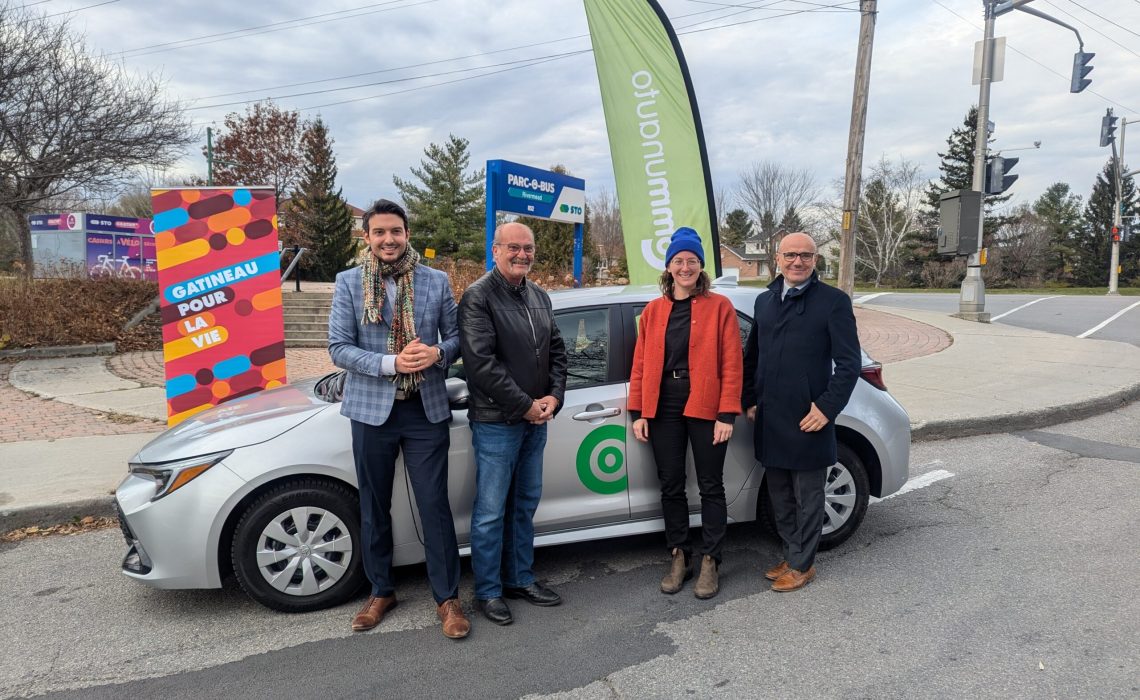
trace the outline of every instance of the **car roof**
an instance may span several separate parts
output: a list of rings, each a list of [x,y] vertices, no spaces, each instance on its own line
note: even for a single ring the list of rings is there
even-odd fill
[[[573,289],[556,290],[549,293],[554,309],[558,310],[568,308],[598,304],[647,302],[661,295],[660,288],[655,285],[628,285],[620,286],[589,287]],[[738,309],[751,310],[751,305],[758,293],[767,289],[761,288],[714,284],[711,290],[729,298]]]

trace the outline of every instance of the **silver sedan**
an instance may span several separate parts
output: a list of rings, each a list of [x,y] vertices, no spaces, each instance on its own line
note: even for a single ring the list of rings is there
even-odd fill
[[[156,437],[131,460],[128,473],[115,494],[128,549],[121,568],[125,575],[158,588],[218,588],[231,573],[251,598],[280,611],[307,611],[340,604],[354,596],[364,583],[360,551],[359,514],[348,418],[316,392],[316,381],[306,381],[257,394],[207,410]],[[658,480],[650,447],[633,439],[625,403],[639,311],[660,292],[652,288],[591,288],[551,293],[556,316],[570,359],[565,405],[551,427],[544,460],[544,494],[535,517],[536,545],[540,546],[663,531]],[[880,366],[864,355],[862,378],[837,422],[840,460],[828,472],[822,549],[837,546],[852,535],[864,518],[869,498],[894,494],[908,479],[910,432],[908,415],[883,386]],[[447,381],[453,409],[449,458],[449,494],[462,553],[466,554],[476,475],[460,364]],[[763,468],[754,459],[751,429],[740,426],[730,442],[724,476],[730,522],[769,520]],[[405,565],[424,561],[418,514],[406,478],[398,468],[392,500],[394,564]],[[756,289],[717,286],[737,307],[743,341],[749,333]],[[695,477],[690,475],[690,519],[699,526],[700,510]]]

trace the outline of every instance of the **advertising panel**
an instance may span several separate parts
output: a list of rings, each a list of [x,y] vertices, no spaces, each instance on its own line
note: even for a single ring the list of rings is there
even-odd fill
[[[211,187],[152,190],[152,197],[165,362],[168,424],[172,426],[210,407],[287,382],[286,375],[276,204],[273,188]]]
[[[114,236],[115,246],[115,276],[136,279],[142,279],[142,259],[141,238],[137,236],[119,234]]]
[[[86,244],[87,266],[91,278],[110,277],[116,276],[115,245],[114,236],[110,234],[98,233],[86,233]]]
[[[544,170],[504,160],[492,160],[487,162],[487,171],[491,186],[489,190],[493,199],[491,203],[494,210],[570,223],[584,223],[585,193],[585,183],[582,179],[551,171]]]
[[[141,238],[142,262],[143,278],[149,280],[158,280],[157,263],[156,242],[154,236],[145,236]]]

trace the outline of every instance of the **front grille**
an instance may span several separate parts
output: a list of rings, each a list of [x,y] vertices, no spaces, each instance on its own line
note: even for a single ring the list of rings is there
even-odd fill
[[[128,545],[130,545],[134,543],[136,539],[128,524],[116,499],[114,502],[114,509],[120,529]]]

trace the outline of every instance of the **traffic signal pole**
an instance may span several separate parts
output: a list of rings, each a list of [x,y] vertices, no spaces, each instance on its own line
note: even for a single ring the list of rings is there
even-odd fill
[[[1113,215],[1109,281],[1107,295],[1113,296],[1118,294],[1119,253],[1122,223],[1122,196],[1123,162],[1127,119],[1120,119],[1119,154],[1117,151],[1115,139],[1112,144],[1113,148],[1114,174],[1115,185],[1114,192],[1114,210]]]
[[[990,88],[993,74],[993,41],[995,21],[995,0],[984,0],[985,19],[976,132],[972,189],[978,192],[986,192],[985,182],[986,158],[988,149]],[[961,285],[958,317],[988,324],[991,314],[985,312],[985,286],[981,271],[984,225],[984,202],[983,198],[983,215],[978,216],[977,250],[968,256],[966,275]]]

